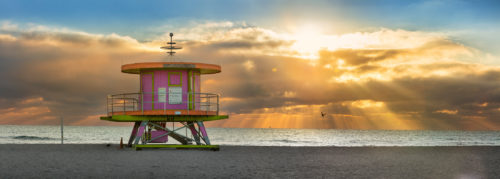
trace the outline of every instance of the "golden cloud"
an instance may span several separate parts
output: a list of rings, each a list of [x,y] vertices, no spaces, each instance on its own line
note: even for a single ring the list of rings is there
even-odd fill
[[[226,22],[210,22],[195,25],[191,28],[180,28],[176,34],[184,47],[180,54],[195,61],[220,64],[224,72],[217,75],[207,75],[202,82],[203,91],[222,93],[222,109],[231,115],[231,119],[210,124],[225,127],[322,128],[361,129],[445,129],[498,130],[500,113],[500,68],[475,62],[482,56],[480,51],[451,40],[445,35],[438,33],[383,29],[377,31],[332,35],[317,34],[316,41],[302,41],[301,37],[240,23]],[[35,26],[24,29],[12,23],[3,24],[0,30],[0,76],[4,82],[0,87],[0,111],[6,114],[0,120],[2,124],[52,124],[62,115],[72,125],[101,125],[96,117],[104,112],[106,94],[138,91],[137,76],[120,74],[120,64],[127,63],[167,59],[159,50],[162,41],[141,42],[131,37],[114,34],[105,35],[41,26]],[[305,52],[297,48],[303,45],[317,45]],[[327,114],[323,119],[321,111]]]

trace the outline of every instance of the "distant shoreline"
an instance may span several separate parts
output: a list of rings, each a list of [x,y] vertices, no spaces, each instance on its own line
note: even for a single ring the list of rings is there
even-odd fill
[[[118,145],[90,144],[0,144],[0,178],[23,178],[86,177],[106,178],[111,177],[137,177],[141,178],[160,177],[178,177],[239,178],[243,177],[260,178],[279,177],[277,178],[300,177],[316,178],[333,177],[366,178],[474,178],[493,178],[500,175],[500,146],[469,146],[407,147],[318,147],[238,146],[221,146],[220,151],[194,150],[156,149],[137,151],[130,148],[120,149]]]

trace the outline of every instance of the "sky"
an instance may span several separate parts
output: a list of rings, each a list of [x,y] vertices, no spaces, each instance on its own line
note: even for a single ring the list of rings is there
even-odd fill
[[[184,48],[177,53],[176,60],[218,64],[222,67],[222,73],[202,76],[202,92],[221,93],[222,111],[231,118],[206,124],[213,127],[259,128],[300,128],[382,130],[500,130],[500,1],[464,1],[441,0],[411,1],[391,0],[369,1],[348,0],[330,1],[235,0],[229,1],[51,1],[14,1],[0,0],[0,95],[0,124],[31,125],[56,125],[62,116],[68,125],[118,125],[111,122],[98,120],[106,113],[106,95],[138,91],[138,76],[119,72],[122,64],[167,60],[167,56],[160,48],[168,38],[168,33],[173,32],[175,40]]]

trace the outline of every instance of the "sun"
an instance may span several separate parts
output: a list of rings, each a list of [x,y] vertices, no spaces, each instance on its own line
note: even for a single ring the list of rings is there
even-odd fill
[[[318,51],[322,49],[326,49],[331,50],[336,48],[336,43],[335,38],[336,37],[324,34],[321,26],[316,24],[311,23],[307,24],[300,25],[296,27],[292,30],[292,33],[288,35],[290,40],[294,41],[294,43],[290,48],[295,51],[299,54],[298,57],[311,60],[315,60],[318,59]]]
[[[302,58],[311,59],[316,59],[317,57],[317,53],[320,48],[321,31],[320,30],[318,26],[312,24],[309,24],[305,25],[299,26],[294,30],[293,34],[290,34],[290,38],[296,42],[290,47],[294,50],[298,52],[300,57]]]

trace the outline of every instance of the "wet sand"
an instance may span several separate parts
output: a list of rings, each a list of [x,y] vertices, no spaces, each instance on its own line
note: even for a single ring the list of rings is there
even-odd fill
[[[221,146],[220,151],[199,150],[149,149],[138,151],[129,148],[119,149],[118,145],[107,146],[103,144],[0,144],[0,178],[110,178],[149,178],[153,177],[172,178],[280,178],[329,178],[333,177],[352,178],[494,178],[500,176],[500,147],[272,147],[238,146]]]

